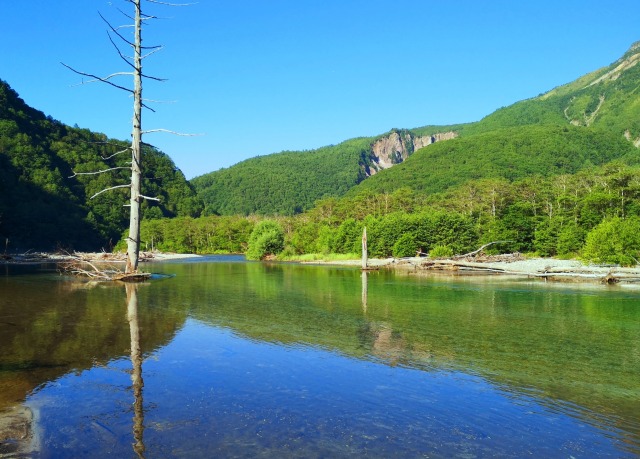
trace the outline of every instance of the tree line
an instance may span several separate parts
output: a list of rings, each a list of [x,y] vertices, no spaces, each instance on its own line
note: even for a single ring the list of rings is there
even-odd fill
[[[513,252],[530,253],[542,256],[581,257],[603,263],[635,264],[640,255],[640,167],[614,161],[604,166],[585,169],[577,173],[549,177],[535,176],[511,182],[505,179],[483,179],[469,182],[442,193],[426,194],[404,187],[391,192],[376,193],[367,190],[353,196],[320,199],[314,208],[300,215],[275,217],[243,216],[215,216],[150,220],[142,222],[143,247],[176,252],[211,253],[244,253],[251,249],[252,232],[266,220],[277,223],[284,241],[278,253],[281,258],[310,254],[359,254],[362,229],[367,228],[370,257],[400,257],[413,256],[418,252],[441,256],[465,253],[492,241],[506,241],[488,248],[488,252]],[[274,232],[274,225],[267,225],[269,231]]]

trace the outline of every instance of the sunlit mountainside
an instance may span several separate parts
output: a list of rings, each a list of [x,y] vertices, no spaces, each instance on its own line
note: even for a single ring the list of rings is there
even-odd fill
[[[640,144],[640,100],[637,94],[640,84],[640,42],[635,44],[616,62],[539,96],[502,108],[474,123],[451,126],[430,126],[407,130],[394,130],[376,137],[353,139],[337,145],[310,151],[284,152],[250,159],[236,165],[195,178],[192,182],[205,204],[205,214],[293,214],[312,208],[316,200],[331,196],[338,197],[347,192],[354,194],[367,190],[375,192],[387,192],[406,187],[419,191],[433,193],[473,180],[485,178],[502,178],[513,180],[535,175],[573,174],[586,167],[605,164],[616,159],[634,163],[638,155],[637,148]]]

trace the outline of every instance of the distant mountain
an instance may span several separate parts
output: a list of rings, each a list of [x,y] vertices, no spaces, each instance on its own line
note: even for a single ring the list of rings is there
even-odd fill
[[[338,145],[307,152],[287,152],[250,159],[229,168],[196,178],[193,182],[209,213],[218,214],[248,213],[269,214],[291,214],[309,209],[318,198],[358,193],[363,191],[388,192],[404,187],[428,193],[440,192],[470,180],[485,178],[503,178],[514,180],[536,174],[545,176],[572,173],[593,165],[600,165],[618,159],[633,163],[637,162],[640,139],[640,65],[640,42],[637,42],[616,62],[542,95],[500,109],[477,122],[452,126],[431,126],[408,130],[396,130],[376,137],[351,140]]]
[[[0,250],[52,249],[57,247],[96,250],[117,242],[128,225],[128,208],[122,206],[128,202],[128,189],[116,189],[90,198],[101,190],[128,182],[128,170],[121,169],[105,174],[76,176],[75,172],[92,172],[117,167],[126,167],[131,155],[116,153],[126,148],[128,144],[107,138],[104,134],[94,133],[88,130],[70,127],[27,105],[7,83],[0,79]],[[146,218],[183,215],[199,216],[202,206],[193,189],[168,156],[150,146],[145,146],[143,194],[161,198],[160,204],[152,201],[143,204]]]
[[[514,180],[534,175],[546,176],[575,173],[586,167],[605,164],[617,159],[635,164],[639,163],[640,127],[640,57],[640,42],[634,44],[625,55],[612,64],[534,98],[522,101],[498,110],[479,121],[460,127],[458,139],[420,150],[401,166],[366,181],[351,191],[355,193],[363,191],[390,192],[402,187],[430,193],[439,192],[472,180],[484,178],[503,178]]]
[[[457,137],[451,127],[425,127],[418,131],[394,129],[388,133],[376,137],[358,138],[346,141],[334,146],[329,146],[309,151],[290,151],[252,158],[230,167],[192,179],[192,183],[205,204],[205,214],[222,215],[245,214],[271,214],[290,215],[309,210],[320,198],[341,196],[367,178],[404,161],[418,149],[436,142]]]

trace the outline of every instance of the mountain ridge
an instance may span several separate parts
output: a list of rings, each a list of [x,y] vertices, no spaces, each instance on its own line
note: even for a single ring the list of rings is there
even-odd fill
[[[312,188],[298,183],[300,176],[308,175],[307,169],[319,168],[315,162],[297,162],[298,169],[289,167],[288,158],[279,153],[268,155],[272,171],[255,166],[253,157],[221,171],[216,171],[194,178],[192,182],[210,214],[248,213],[267,214],[295,214],[313,207],[313,200],[357,193],[361,190],[376,190],[377,184],[395,181],[394,189],[406,187],[434,192],[445,190],[428,185],[431,176],[442,175],[442,171],[422,164],[420,173],[407,166],[400,169],[412,178],[404,179],[399,172],[390,172],[400,164],[418,164],[417,158],[427,158],[431,155],[417,153],[433,148],[438,152],[450,149],[437,142],[421,144],[418,139],[439,137],[438,140],[464,142],[469,152],[485,150],[482,145],[486,138],[477,138],[475,142],[464,139],[493,132],[496,136],[514,136],[517,130],[527,126],[537,126],[541,128],[528,131],[540,139],[541,150],[534,146],[511,167],[522,172],[506,174],[505,178],[517,178],[528,169],[523,166],[530,158],[552,156],[555,146],[543,141],[545,131],[560,143],[562,137],[556,127],[566,127],[577,144],[613,145],[620,151],[613,153],[606,147],[603,156],[611,160],[628,157],[633,151],[619,139],[625,139],[631,146],[640,147],[640,107],[633,95],[640,85],[640,42],[634,42],[621,58],[612,63],[540,95],[500,108],[475,122],[448,126],[428,126],[410,129],[393,129],[387,133],[365,139],[358,154],[354,154],[346,166],[352,171],[347,183],[338,188],[329,183],[332,174],[341,174],[345,170],[326,171],[324,176],[308,177],[307,182],[323,190],[314,194]],[[265,206],[261,205],[262,196],[270,194],[269,188],[273,183],[293,181],[304,188],[296,205],[281,206],[274,199]],[[505,140],[493,142],[497,149],[483,161],[498,161],[510,153],[500,149],[500,142],[512,149],[519,147]],[[252,177],[245,176],[241,188],[231,189],[227,186],[235,174],[242,175],[246,169],[252,169]],[[560,173],[573,173],[580,169],[573,162],[570,168],[541,168],[538,172],[547,174]],[[337,156],[347,142],[310,151],[329,155],[332,148]],[[584,167],[601,163],[596,152],[591,151],[584,160]],[[439,183],[461,183],[452,173],[438,178]],[[462,156],[454,147],[457,157],[451,156],[453,167]],[[588,129],[587,139],[572,127]],[[252,206],[241,206],[245,201],[252,201]],[[291,201],[296,193],[287,193]],[[562,155],[570,155],[569,151],[563,150]],[[465,160],[473,160],[472,154]],[[484,167],[475,170],[488,170]]]

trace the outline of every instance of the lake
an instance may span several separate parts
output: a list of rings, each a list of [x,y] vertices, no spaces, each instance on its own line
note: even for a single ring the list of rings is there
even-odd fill
[[[155,273],[151,281],[128,288],[118,283],[95,283],[59,275],[53,266],[0,266],[0,457],[235,457],[240,458],[429,457],[542,457],[549,458],[640,457],[640,287],[553,283],[514,277],[433,275],[385,271],[362,273],[356,268],[246,262],[240,257],[211,256],[188,261],[156,263],[142,266]]]

